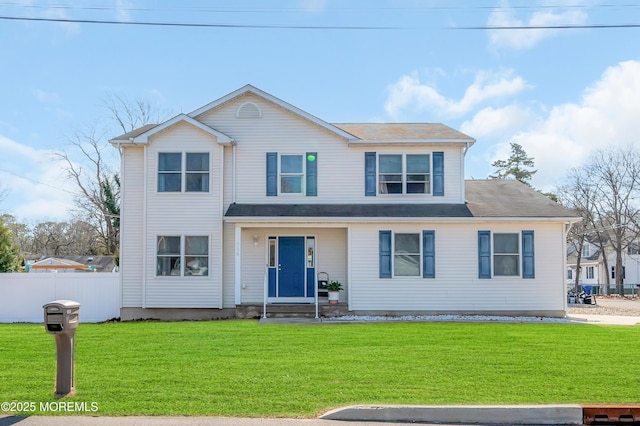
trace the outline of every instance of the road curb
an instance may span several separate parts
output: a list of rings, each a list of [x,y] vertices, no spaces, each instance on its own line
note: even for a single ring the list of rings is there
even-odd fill
[[[414,422],[431,423],[503,424],[522,425],[583,425],[583,408],[579,405],[558,405],[524,406],[520,405],[502,406],[410,406],[388,405],[356,405],[336,409],[326,413],[319,418],[331,420],[354,421]]]

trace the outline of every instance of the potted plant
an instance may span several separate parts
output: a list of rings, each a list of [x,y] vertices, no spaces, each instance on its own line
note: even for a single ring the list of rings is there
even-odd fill
[[[339,300],[339,292],[343,289],[342,284],[338,281],[334,280],[327,284],[328,298],[330,304],[337,304]]]

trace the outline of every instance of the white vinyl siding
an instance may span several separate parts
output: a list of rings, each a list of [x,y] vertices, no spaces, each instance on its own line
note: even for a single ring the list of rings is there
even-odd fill
[[[223,149],[212,136],[190,125],[183,123],[172,127],[152,137],[147,149],[147,193],[145,246],[146,250],[144,294],[144,308],[222,308],[222,302],[222,174],[222,161]],[[157,257],[157,239],[161,236],[208,236],[209,251],[208,256],[209,267],[205,276],[158,276],[156,271]],[[156,192],[159,152],[179,152],[209,153],[209,192]]]
[[[480,224],[455,224],[422,222],[418,224],[388,223],[351,224],[351,237],[350,309],[365,311],[383,310],[476,312],[481,311],[559,311],[564,309],[563,298],[565,274],[563,255],[563,225],[559,223],[499,222],[484,222]],[[477,231],[485,228],[495,233],[519,233],[523,228],[535,231],[536,263],[545,267],[536,269],[535,278],[524,280],[520,277],[498,277],[494,279],[478,279],[478,242]],[[411,234],[422,228],[435,230],[436,252],[435,260],[436,278],[428,280],[416,277],[379,278],[379,230],[388,229],[395,233]]]
[[[120,270],[122,286],[122,307],[142,307],[143,293],[143,287],[144,257],[143,259],[144,225],[144,152],[144,147],[126,147],[123,154],[121,177],[126,184],[122,185],[120,233],[121,237],[120,258]]]
[[[437,151],[444,152],[445,189],[443,197],[434,197],[423,194],[403,194],[403,202],[448,203],[464,203],[464,194],[462,162],[463,148],[446,144],[422,145],[403,145],[401,149],[391,144],[370,146],[349,146],[346,140],[291,113],[271,103],[252,95],[247,95],[222,105],[195,118],[219,131],[232,136],[236,142],[237,203],[280,203],[285,204],[293,202],[316,203],[398,203],[397,197],[376,196],[367,198],[364,194],[364,152],[374,151],[380,154],[422,154]],[[304,152],[317,152],[317,197],[289,194],[285,197],[266,197],[266,169],[265,152],[277,152],[282,154],[299,153],[304,145]],[[263,116],[258,120],[237,119],[236,114],[237,108],[245,102],[253,102],[260,107]]]

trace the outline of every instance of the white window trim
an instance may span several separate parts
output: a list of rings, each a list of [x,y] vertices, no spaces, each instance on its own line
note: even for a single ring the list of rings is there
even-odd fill
[[[516,277],[522,278],[523,274],[522,259],[522,231],[502,231],[500,232],[491,232],[491,272],[492,278],[499,279],[512,279]],[[503,253],[495,254],[495,235],[504,235],[502,234],[516,235],[518,240],[517,245],[518,250],[517,254],[518,258],[517,263],[518,274],[508,275],[497,275],[495,265],[495,256],[512,256],[516,254],[510,253]]]
[[[417,197],[432,196],[433,192],[433,152],[414,153],[382,152],[378,152],[376,156],[376,192],[378,196],[391,197],[397,196],[412,197]],[[407,193],[407,156],[411,155],[425,155],[429,157],[429,171],[427,174],[429,178],[429,182],[427,186],[429,192],[421,193]],[[380,192],[380,175],[385,174],[392,174],[390,173],[382,173],[380,170],[380,160],[381,156],[399,156],[402,158],[402,193],[384,193]]]
[[[277,181],[278,189],[278,195],[287,197],[288,196],[304,196],[306,193],[306,155],[303,153],[278,153],[278,183]],[[282,158],[286,156],[300,156],[302,160],[302,173],[282,173]],[[286,177],[289,176],[301,176],[301,192],[283,192],[281,187],[282,177]]]
[[[421,278],[423,275],[423,261],[422,263],[423,256],[422,231],[411,232],[409,231],[391,231],[391,259],[392,279],[409,279],[413,280],[417,278]],[[417,275],[396,275],[396,265],[395,256],[396,258],[395,236],[399,234],[418,235],[418,246],[419,250],[418,255],[418,263],[419,267]],[[409,253],[409,255],[414,255],[417,253]]]
[[[595,267],[593,266],[587,266],[585,269],[585,279],[594,279],[595,275]]]
[[[211,235],[200,235],[196,233],[190,233],[188,234],[157,234],[155,237],[155,261],[154,265],[155,273],[154,275],[156,279],[169,279],[184,278],[200,280],[211,278]],[[157,275],[157,263],[159,257],[176,257],[172,255],[158,255],[158,237],[180,237],[180,252],[179,256],[180,268],[180,275]],[[186,265],[186,257],[204,257],[207,256],[207,275],[187,275],[184,273]],[[186,251],[186,237],[207,237],[207,255],[191,255],[187,256]]]
[[[211,179],[212,161],[212,153],[209,151],[159,151],[157,156],[156,179],[156,193],[159,194],[210,194],[212,185]],[[181,187],[180,191],[158,191],[160,173],[161,174],[178,173],[178,171],[160,171],[160,154],[181,154],[181,169],[179,172],[181,176]],[[187,179],[187,175],[190,173],[208,173],[208,191],[186,191]],[[199,171],[186,171],[187,159],[187,154],[208,154],[209,157],[208,162],[209,170],[205,172]]]

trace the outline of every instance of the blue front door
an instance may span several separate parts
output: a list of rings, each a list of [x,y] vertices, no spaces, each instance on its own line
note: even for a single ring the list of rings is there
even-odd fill
[[[304,237],[279,237],[278,242],[278,297],[305,297],[305,241]]]

